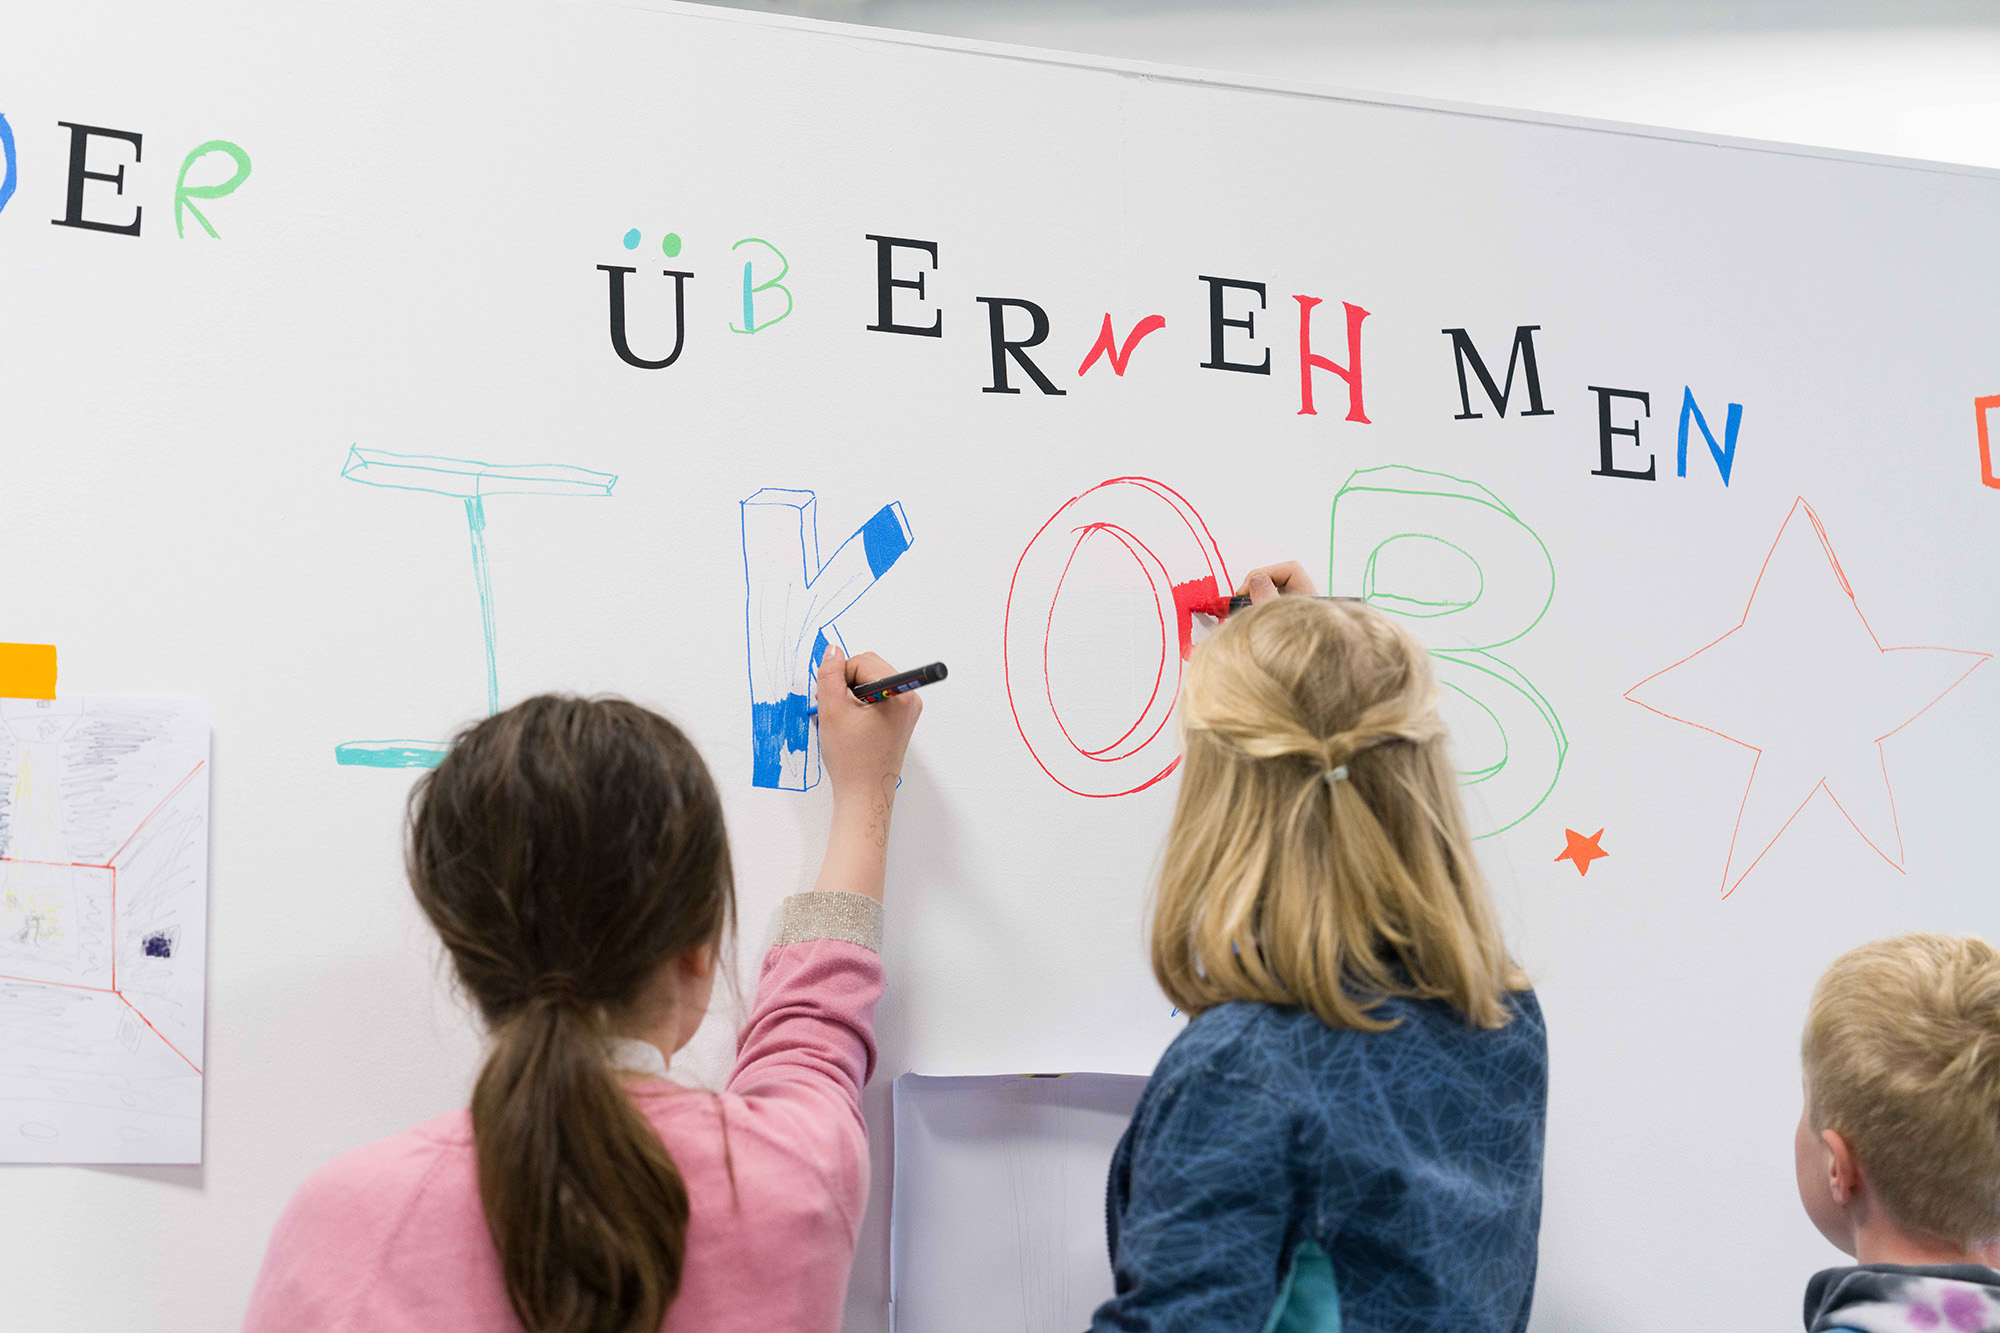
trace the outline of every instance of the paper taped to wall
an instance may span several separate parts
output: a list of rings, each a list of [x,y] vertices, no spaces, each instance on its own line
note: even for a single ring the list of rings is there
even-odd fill
[[[68,696],[50,700],[0,700],[0,1162],[191,1163],[200,1161],[206,938],[209,716],[205,701],[130,696]]]
[[[1094,1308],[1112,1295],[1104,1228],[1105,1172],[1147,1080],[1142,1075],[1077,1074],[934,1077],[910,1074],[897,1078],[894,1088],[895,1173],[891,1226],[891,1283],[896,1329],[903,1333],[1052,1333],[1087,1326]]]

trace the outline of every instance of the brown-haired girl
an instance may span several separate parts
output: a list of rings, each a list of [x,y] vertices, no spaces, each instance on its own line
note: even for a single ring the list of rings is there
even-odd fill
[[[703,760],[674,724],[627,701],[539,696],[468,728],[412,795],[408,845],[409,879],[493,1039],[470,1106],[334,1160],[300,1187],[274,1232],[245,1327],[255,1333],[527,1329],[539,1333],[837,1329],[867,1187],[867,1143],[859,1096],[873,1065],[872,1011],[884,983],[878,948],[886,848],[896,778],[921,705],[913,693],[862,706],[845,686],[893,672],[872,653],[850,660],[829,648],[816,685],[821,751],[833,791],[833,824],[815,892],[788,898],[725,1092],[694,1093],[666,1080],[667,1060],[699,1027],[734,920],[733,882],[720,802]]]
[[[1097,1330],[1389,1333],[1517,1333],[1526,1326],[1535,1273],[1546,1093],[1546,1038],[1537,1002],[1506,952],[1465,825],[1427,653],[1404,628],[1360,602],[1280,595],[1313,591],[1304,569],[1294,564],[1255,571],[1245,586],[1254,602],[1195,650],[1180,701],[1184,764],[1152,926],[1153,970],[1170,998],[1194,1018],[1161,1059],[1112,1162],[1108,1208],[1116,1294],[1094,1317]]]

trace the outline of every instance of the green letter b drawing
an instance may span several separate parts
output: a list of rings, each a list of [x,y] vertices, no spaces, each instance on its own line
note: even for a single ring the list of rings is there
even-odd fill
[[[1554,569],[1546,544],[1493,493],[1471,481],[1404,466],[1385,466],[1353,472],[1333,500],[1328,590],[1359,595],[1372,606],[1407,623],[1429,647],[1467,794],[1474,836],[1487,837],[1517,825],[1541,806],[1559,778],[1568,740],[1550,703],[1521,672],[1489,651],[1523,637],[1539,623],[1553,599]]]

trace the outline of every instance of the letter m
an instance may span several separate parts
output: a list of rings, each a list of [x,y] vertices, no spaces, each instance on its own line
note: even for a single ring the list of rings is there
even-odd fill
[[[1532,336],[1541,326],[1517,326],[1509,357],[1504,384],[1497,387],[1465,328],[1449,328],[1440,331],[1451,338],[1463,410],[1454,420],[1479,419],[1483,414],[1472,409],[1466,372],[1468,362],[1487,396],[1500,416],[1504,418],[1517,364],[1523,368],[1530,407],[1522,416],[1553,415],[1552,410],[1544,409]]]
[[[829,642],[839,640],[833,622],[909,550],[913,536],[899,502],[883,506],[822,564],[819,555],[814,491],[766,488],[741,503],[741,526],[746,575],[746,624],[754,786],[800,791],[813,787],[821,776],[816,733],[809,716],[813,677]]]

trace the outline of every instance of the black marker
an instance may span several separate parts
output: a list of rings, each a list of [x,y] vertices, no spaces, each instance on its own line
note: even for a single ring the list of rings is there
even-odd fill
[[[1217,619],[1221,619],[1252,606],[1252,598],[1248,595],[1234,595],[1225,600],[1218,598],[1215,602],[1207,606],[1197,606],[1192,609]],[[1344,602],[1363,602],[1366,598],[1350,596],[1318,596],[1309,600]]]
[[[949,673],[943,662],[935,662],[924,666],[852,687],[851,693],[862,704],[875,704],[891,696],[944,680]],[[807,716],[817,716],[819,709],[816,702],[808,707]]]

